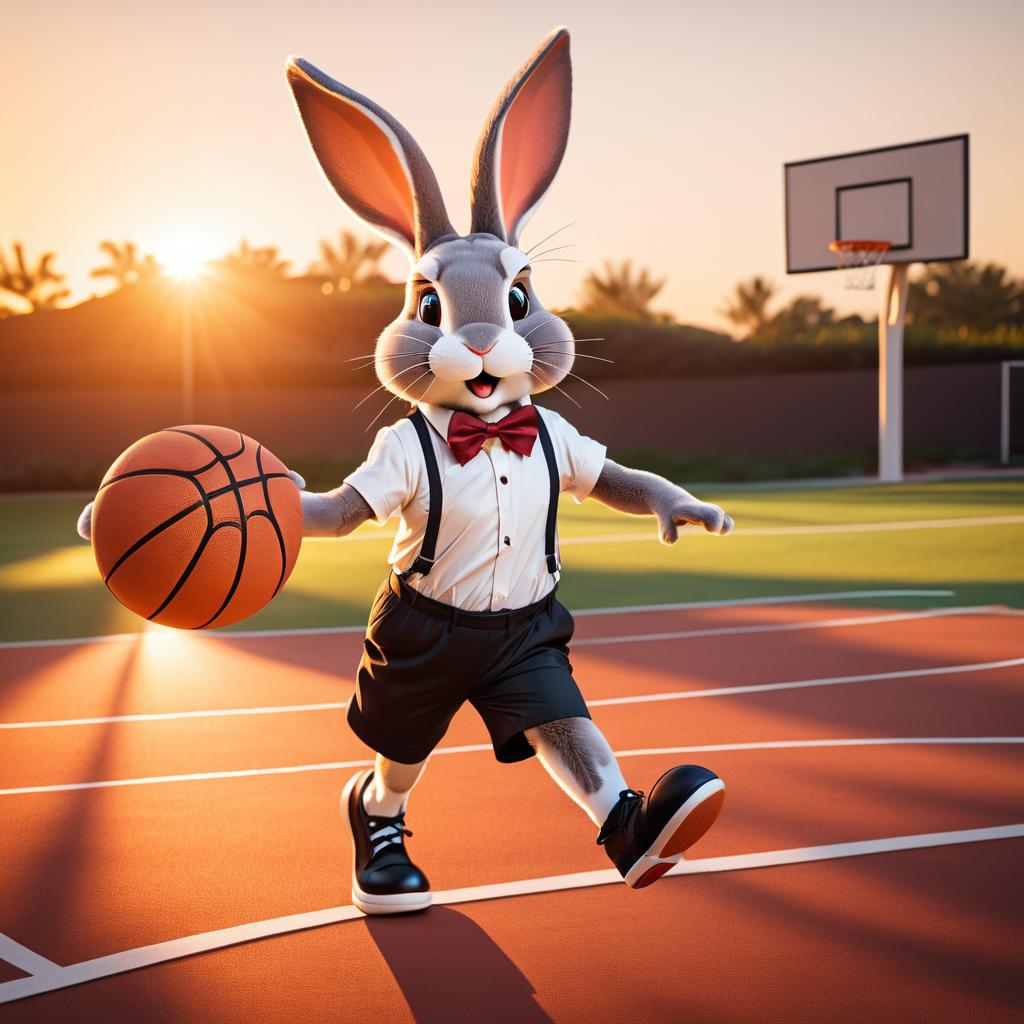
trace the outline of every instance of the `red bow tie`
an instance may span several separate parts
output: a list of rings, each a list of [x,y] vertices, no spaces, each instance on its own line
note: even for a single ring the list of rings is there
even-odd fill
[[[530,404],[518,408],[495,423],[487,423],[469,414],[458,411],[454,412],[449,423],[447,441],[450,448],[460,465],[464,465],[477,455],[487,438],[498,437],[506,448],[525,456],[531,454],[538,433],[536,408]]]

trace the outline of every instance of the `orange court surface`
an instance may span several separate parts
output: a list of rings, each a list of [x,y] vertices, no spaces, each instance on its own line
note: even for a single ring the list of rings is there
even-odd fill
[[[358,629],[213,636],[163,631],[88,640],[10,643],[3,650],[0,870],[0,1016],[5,1021],[355,1021],[867,1020],[1004,1021],[1019,1019],[1024,808],[1020,614],[1000,606],[911,610],[758,601],[579,614],[572,661],[583,691],[633,785],[645,787],[672,764],[707,763],[727,781],[722,818],[679,868],[646,891],[628,891],[606,861],[585,818],[533,762],[499,766],[471,709],[459,714],[410,801],[411,850],[434,884],[435,907],[418,915],[368,919],[349,905],[350,853],[337,808],[343,781],[372,757],[342,722],[362,637]]]

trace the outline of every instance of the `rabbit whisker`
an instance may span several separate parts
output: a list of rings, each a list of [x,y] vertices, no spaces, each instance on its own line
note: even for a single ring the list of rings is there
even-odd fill
[[[607,358],[576,352],[573,358],[589,358],[593,360],[600,361],[607,363],[614,364],[615,360]],[[533,349],[534,353],[543,352],[552,352],[557,353],[565,350],[553,347],[541,347]]]
[[[364,430],[364,433],[368,432],[377,421],[394,401],[398,399],[399,395],[393,395],[390,399],[370,422]],[[429,368],[407,387],[412,387],[426,376],[432,372]]]
[[[395,374],[387,381],[383,383],[373,391],[362,399],[353,409],[353,411],[359,408],[367,401],[379,392],[395,382],[399,377],[419,367],[428,365],[428,362],[420,362],[404,369]]]
[[[427,347],[428,349],[433,347],[433,344],[417,337],[405,334],[393,334],[392,337],[401,338],[411,340]]]
[[[373,360],[377,358],[384,360],[391,360],[399,358],[416,358],[422,355],[422,353],[401,353],[389,356],[378,356],[376,352],[371,353],[367,353],[346,359],[345,362],[353,362],[362,359],[368,359]]]
[[[565,391],[557,384],[552,381],[546,379],[531,370],[527,372],[545,386],[552,387],[561,393],[575,405],[582,410],[582,408],[579,402]]]
[[[579,263],[580,260],[553,257],[547,257],[540,259],[532,259],[530,263],[543,262],[566,262]]]
[[[543,238],[526,252],[526,255],[528,255],[559,233],[578,223],[578,220],[574,220],[561,227],[547,236]]]
[[[548,366],[557,371],[560,371],[580,381],[602,396],[605,400],[610,400],[607,395],[602,390],[591,383],[581,376],[569,370],[562,371],[557,365],[541,360],[536,359],[533,361],[545,366]]]
[[[526,334],[522,336],[524,340],[526,339],[535,331],[546,324],[553,322],[559,319],[559,317],[553,314],[549,319],[541,322],[530,329]]]
[[[543,257],[553,252],[563,250],[566,248],[574,247],[575,243],[569,243],[564,245],[554,247],[544,250],[531,259],[531,263],[534,260],[539,260]]]

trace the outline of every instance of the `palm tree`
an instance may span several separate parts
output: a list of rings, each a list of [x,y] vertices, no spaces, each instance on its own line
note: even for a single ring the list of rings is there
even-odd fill
[[[69,289],[59,287],[65,276],[54,271],[52,264],[56,257],[54,252],[45,252],[31,269],[26,262],[22,243],[16,242],[12,245],[13,259],[9,262],[0,249],[0,292],[6,291],[21,298],[30,308],[31,312],[56,308],[59,302],[70,295]]]
[[[337,246],[325,239],[319,242],[320,260],[311,264],[309,274],[322,276],[327,279],[324,283],[325,291],[332,291],[336,288],[343,293],[358,284],[379,283],[384,280],[379,271],[379,263],[388,249],[387,241],[361,240],[357,234],[349,230],[341,230]]]
[[[227,254],[214,264],[226,270],[241,274],[256,276],[282,278],[286,277],[291,261],[280,258],[278,248],[274,246],[256,247],[250,246],[247,240],[243,239],[235,250]]]
[[[631,260],[626,260],[617,267],[606,261],[603,276],[594,271],[589,271],[582,284],[581,311],[593,314],[655,320],[659,316],[650,310],[650,303],[666,284],[665,278],[654,279],[645,267],[634,273]]]
[[[151,253],[141,257],[135,242],[127,241],[120,245],[112,241],[103,240],[98,247],[110,257],[109,265],[96,267],[91,272],[92,277],[112,277],[119,288],[151,279],[160,273],[160,265]]]
[[[770,318],[766,308],[777,292],[776,284],[756,274],[749,281],[737,283],[733,297],[720,312],[732,323],[742,331],[745,340],[754,340],[761,336]]]
[[[972,262],[956,261],[929,266],[910,285],[908,322],[967,330],[990,331],[1000,326],[1024,323],[1024,284],[1008,276],[1006,268],[992,263],[982,266]]]
[[[835,310],[824,305],[819,296],[803,295],[796,297],[786,306],[773,315],[767,323],[763,325],[755,340],[792,340],[813,335],[822,328],[833,325],[836,321]]]

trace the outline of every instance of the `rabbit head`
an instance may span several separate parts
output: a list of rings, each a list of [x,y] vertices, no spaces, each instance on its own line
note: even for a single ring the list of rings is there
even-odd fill
[[[566,148],[570,118],[571,74],[568,32],[562,28],[553,31],[505,88],[494,107],[477,146],[471,178],[471,233],[461,237],[450,223],[434,172],[414,139],[388,112],[299,57],[288,60],[287,77],[312,148],[329,183],[354,214],[405,252],[411,265],[403,310],[377,341],[375,361],[379,381],[393,394],[412,403],[424,401],[481,415],[557,385],[572,368],[575,342],[566,323],[543,308],[536,293],[528,254],[517,247],[522,229],[554,179]]]

